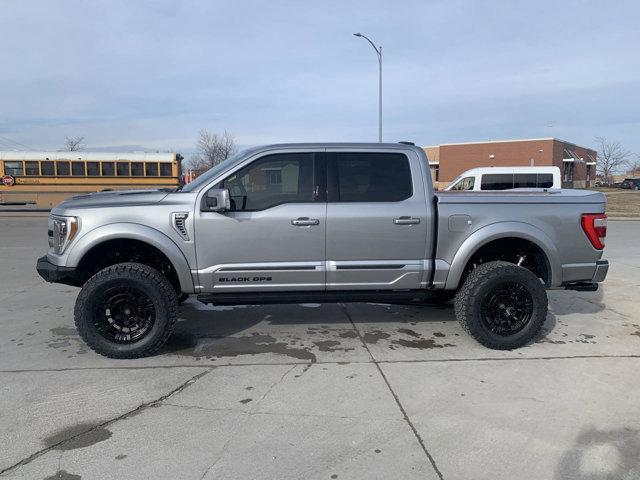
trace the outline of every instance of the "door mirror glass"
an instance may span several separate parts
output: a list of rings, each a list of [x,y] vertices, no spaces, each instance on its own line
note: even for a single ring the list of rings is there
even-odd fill
[[[203,199],[202,208],[203,211],[221,212],[231,210],[229,190],[225,189],[214,188],[207,191],[207,192]]]

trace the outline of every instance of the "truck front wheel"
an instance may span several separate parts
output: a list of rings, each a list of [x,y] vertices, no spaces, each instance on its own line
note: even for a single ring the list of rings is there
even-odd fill
[[[74,313],[76,326],[80,335],[90,348],[102,355],[112,358],[137,358],[153,354],[164,344],[171,333],[177,317],[177,295],[171,283],[158,271],[146,265],[135,263],[122,263],[107,267],[94,275],[85,283],[76,301]]]
[[[544,286],[535,274],[526,269],[507,262],[497,261],[483,264],[474,269],[467,277],[456,295],[454,304],[456,316],[464,329],[480,343],[492,349],[508,350],[520,347],[537,337],[546,319],[548,300]]]

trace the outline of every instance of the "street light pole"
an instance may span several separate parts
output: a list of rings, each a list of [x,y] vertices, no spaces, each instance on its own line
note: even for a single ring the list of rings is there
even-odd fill
[[[382,46],[376,47],[375,45],[368,37],[360,33],[354,33],[354,36],[363,38],[367,40],[371,45],[374,49],[377,55],[379,63],[379,125],[379,142],[382,142]]]

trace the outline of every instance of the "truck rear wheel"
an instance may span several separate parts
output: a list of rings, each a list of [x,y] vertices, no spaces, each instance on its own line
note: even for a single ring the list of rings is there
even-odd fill
[[[520,347],[537,337],[546,319],[548,300],[544,286],[535,274],[526,269],[507,262],[497,261],[482,264],[470,273],[455,297],[455,314],[464,329],[480,343],[492,349],[508,350]]]
[[[112,358],[137,358],[153,354],[164,344],[171,333],[177,317],[177,295],[171,283],[158,271],[146,265],[135,263],[123,263],[110,266],[98,272],[87,281],[81,290],[76,301],[74,313],[77,330],[89,347],[99,354]]]

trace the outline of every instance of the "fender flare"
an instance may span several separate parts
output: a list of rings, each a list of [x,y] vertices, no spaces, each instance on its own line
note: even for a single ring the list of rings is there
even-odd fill
[[[548,264],[550,277],[548,283],[552,286],[557,286],[561,283],[562,275],[558,252],[552,239],[538,227],[522,222],[497,222],[483,227],[475,231],[463,242],[454,255],[447,277],[445,289],[456,289],[466,266],[471,257],[483,246],[492,241],[504,238],[516,238],[529,241],[539,247],[546,257]]]
[[[66,265],[70,267],[78,266],[83,257],[94,247],[107,241],[124,239],[137,240],[155,247],[167,257],[175,269],[179,279],[180,287],[183,292],[194,292],[194,286],[188,262],[183,253],[171,239],[159,230],[139,224],[122,222],[109,224],[98,227],[84,235],[75,242],[67,255]]]

